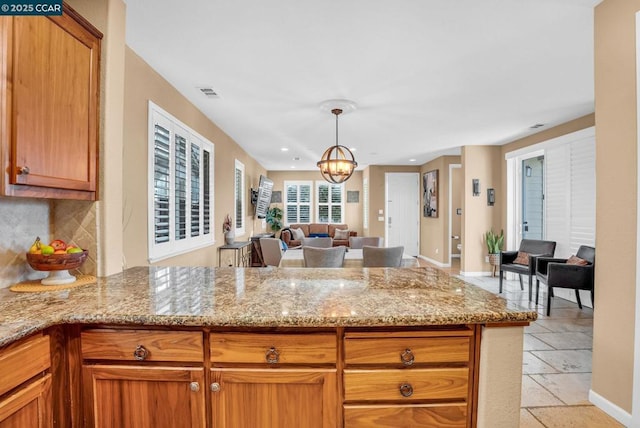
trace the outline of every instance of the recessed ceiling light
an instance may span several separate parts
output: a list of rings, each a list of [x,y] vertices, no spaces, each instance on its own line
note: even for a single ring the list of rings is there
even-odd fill
[[[289,167],[292,169],[294,169],[297,168],[293,165]]]
[[[284,152],[288,151],[289,149],[285,147],[282,147],[280,150]]]
[[[412,158],[408,160],[410,161],[408,162],[415,162],[416,160]]]

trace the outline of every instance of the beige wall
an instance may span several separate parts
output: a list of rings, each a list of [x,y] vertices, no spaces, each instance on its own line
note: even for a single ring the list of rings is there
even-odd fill
[[[363,171],[355,171],[351,178],[345,184],[345,212],[344,223],[348,225],[350,230],[356,231],[359,237],[363,235],[362,219],[363,213],[363,194],[362,187]],[[318,181],[324,182],[324,180],[318,171],[268,171],[268,177],[274,181],[274,186],[273,190],[282,191],[283,203],[285,199],[284,181],[312,181],[315,190],[315,182]],[[346,203],[346,191],[359,191],[359,203]],[[317,204],[314,192],[312,211],[312,222],[316,221],[315,215]],[[284,203],[274,204],[274,205],[284,209]]]
[[[596,215],[596,239],[597,255],[594,324],[592,390],[626,411],[631,413],[632,403],[636,285],[637,143],[636,56],[635,13],[640,10],[640,0],[604,0],[595,10],[595,79],[597,204]]]
[[[451,181],[452,189],[451,193],[452,197],[451,230],[451,235],[460,237],[459,238],[450,240],[451,246],[451,254],[460,255],[461,251],[457,249],[457,245],[462,243],[461,237],[462,235],[462,215],[457,215],[457,209],[462,209],[464,193],[463,179],[464,177],[462,168],[453,168],[451,171]]]
[[[236,240],[247,240],[252,233],[263,232],[261,221],[253,219],[250,201],[249,188],[258,186],[259,174],[267,174],[263,168],[218,127],[208,119],[194,106],[128,47],[126,51],[124,117],[124,166],[123,175],[125,184],[123,195],[124,204],[123,213],[124,252],[127,267],[148,264],[147,255],[147,186],[148,100],[152,101],[200,134],[215,144],[214,182],[215,186],[214,229],[216,245],[203,249],[160,261],[159,265],[217,265],[216,247],[224,244],[224,238],[222,234],[222,224],[226,213],[233,214],[234,200],[234,180],[235,158],[245,164],[245,202],[247,209],[247,215],[245,219],[246,231],[245,236],[236,236]],[[225,258],[221,265],[229,264]],[[231,258],[230,252],[224,252]]]
[[[420,170],[421,176],[421,191],[420,189],[421,208],[424,203],[422,176],[429,171],[438,170],[438,217],[425,217],[421,213],[420,232],[421,236],[420,243],[420,254],[429,259],[441,264],[449,264],[449,248],[451,242],[449,232],[449,164],[459,164],[462,159],[458,156],[442,156],[421,166]]]
[[[485,260],[487,253],[484,235],[490,228],[497,232],[503,228],[501,221],[501,210],[504,203],[504,191],[500,180],[502,167],[504,163],[500,146],[467,146],[462,149],[463,183],[464,195],[463,200],[462,231],[463,250],[461,260],[461,271],[467,273],[490,272],[490,266]],[[494,188],[496,195],[496,203],[493,207],[487,205],[487,188]],[[472,188],[472,179],[480,179],[480,196],[473,196]]]

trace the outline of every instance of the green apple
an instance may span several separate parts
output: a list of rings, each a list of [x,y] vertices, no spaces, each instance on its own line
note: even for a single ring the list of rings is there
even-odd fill
[[[66,252],[69,254],[75,253],[79,253],[83,252],[83,249],[78,247],[69,247]]]
[[[49,255],[53,254],[55,250],[52,246],[46,245],[42,244],[44,245],[41,245],[41,254],[44,255]]]

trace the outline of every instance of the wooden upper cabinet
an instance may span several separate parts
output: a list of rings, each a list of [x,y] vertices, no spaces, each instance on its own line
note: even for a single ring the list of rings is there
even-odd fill
[[[63,16],[38,17],[26,16],[4,17],[0,19],[0,40],[3,40],[0,55],[1,72],[0,95],[3,115],[0,121],[0,134],[4,169],[2,191],[4,195],[72,199],[95,200],[97,193],[98,165],[98,122],[100,51],[101,33],[65,4]]]

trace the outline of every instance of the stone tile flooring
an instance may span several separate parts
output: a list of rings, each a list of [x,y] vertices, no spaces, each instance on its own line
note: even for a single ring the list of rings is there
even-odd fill
[[[523,372],[520,428],[545,428],[568,427],[593,428],[623,427],[619,423],[589,402],[588,397],[591,381],[592,337],[593,333],[593,310],[585,306],[580,310],[575,303],[557,297],[552,299],[550,316],[546,317],[546,288],[541,287],[540,304],[536,307],[535,303],[529,303],[527,285],[525,280],[525,291],[521,291],[517,280],[503,282],[506,286],[502,295],[508,302],[527,308],[535,308],[539,314],[538,320],[525,328],[523,356]],[[460,277],[464,280],[497,294],[499,287],[497,277]]]

